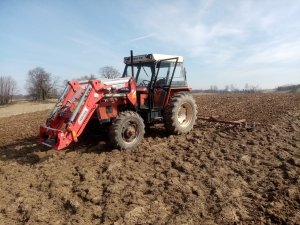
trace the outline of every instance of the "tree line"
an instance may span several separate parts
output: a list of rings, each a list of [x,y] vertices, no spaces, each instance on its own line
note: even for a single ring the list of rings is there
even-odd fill
[[[35,68],[28,71],[27,76],[25,88],[29,97],[34,100],[39,100],[43,101],[50,98],[56,98],[59,93],[61,88],[60,85],[60,81],[58,77],[54,77],[51,73],[47,72],[44,68],[40,67]],[[13,96],[16,95],[17,82],[10,76],[0,76],[0,105],[7,104],[12,101]],[[113,79],[121,76],[121,74],[118,70],[111,66],[104,66],[99,69],[99,73],[100,77],[109,79]],[[92,74],[86,75],[76,78],[72,78],[79,80],[85,80],[96,79],[96,75]],[[65,86],[66,81],[62,82]]]
[[[286,85],[277,87],[276,90],[278,92],[293,92],[291,93],[296,92],[300,92],[300,84],[296,85]]]
[[[41,100],[43,101],[50,98],[57,98],[61,88],[59,78],[55,77],[50,73],[41,67],[37,67],[33,69],[28,71],[27,76],[26,84],[25,88],[29,97],[34,100]],[[0,76],[0,105],[7,104],[12,101],[13,96],[17,94],[17,84],[15,80],[10,76]],[[223,93],[253,93],[262,91],[257,85],[249,85],[247,82],[242,90],[231,84],[227,85],[223,88],[219,89],[217,85],[211,85],[209,89],[193,90],[193,92]],[[99,73],[100,77],[109,79],[113,79],[121,76],[121,74],[118,70],[111,66],[105,66],[99,69]],[[290,85],[280,86],[273,90],[275,91],[280,92],[295,92],[300,91],[300,84],[298,85]],[[72,79],[83,80],[87,80],[96,79],[96,74],[91,74],[78,77]],[[64,81],[63,84],[65,86],[67,81]]]
[[[232,84],[228,85],[227,84],[224,88],[220,88],[220,90],[217,85],[211,85],[209,89],[197,89],[192,91],[196,93],[198,92],[209,93],[255,93],[264,91],[257,85],[251,85],[247,83],[246,83],[244,87],[245,88],[239,88]],[[278,86],[277,88],[273,89],[269,90],[271,91],[276,92],[284,92],[291,93],[300,92],[300,84],[296,84],[298,85],[288,85]]]
[[[195,90],[192,92],[197,92],[214,93],[251,93],[260,92],[261,90],[258,85],[251,85],[247,83],[246,83],[244,87],[245,88],[239,88],[233,84],[225,85],[225,87],[220,89],[219,89],[217,85],[211,85],[209,89],[201,89]]]

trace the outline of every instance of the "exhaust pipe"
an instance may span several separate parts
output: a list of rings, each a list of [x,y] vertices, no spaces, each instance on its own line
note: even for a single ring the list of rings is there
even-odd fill
[[[133,59],[133,50],[131,50],[130,53],[131,63],[132,77],[134,77],[134,72]]]

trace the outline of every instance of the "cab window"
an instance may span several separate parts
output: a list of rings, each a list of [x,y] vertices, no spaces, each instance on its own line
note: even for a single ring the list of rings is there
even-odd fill
[[[145,63],[141,63],[139,64],[135,64],[134,67],[134,78],[135,76],[137,86],[147,86],[149,85],[151,80],[152,74],[154,74],[154,69],[153,64]],[[123,77],[127,77],[132,75],[132,69],[131,65],[126,65],[123,75]]]

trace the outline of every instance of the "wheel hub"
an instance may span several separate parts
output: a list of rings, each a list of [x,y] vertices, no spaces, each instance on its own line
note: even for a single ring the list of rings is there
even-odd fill
[[[181,124],[182,123],[186,120],[187,116],[187,113],[185,108],[184,107],[180,107],[178,114],[178,120]]]
[[[126,129],[124,135],[125,133],[125,137],[129,139],[135,136],[136,135],[136,131],[134,127],[131,126]]]
[[[181,126],[185,127],[189,125],[192,120],[192,114],[193,114],[192,110],[192,106],[188,103],[185,103],[181,105],[178,111],[178,118],[177,116],[178,121],[181,125]]]
[[[123,140],[129,143],[130,142],[134,142],[137,137],[139,133],[137,132],[139,132],[136,124],[134,123],[128,123],[124,124],[122,132],[122,136]]]

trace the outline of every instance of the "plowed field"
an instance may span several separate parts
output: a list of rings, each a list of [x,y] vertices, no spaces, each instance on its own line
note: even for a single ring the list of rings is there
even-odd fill
[[[235,127],[198,120],[194,130],[188,134],[179,136],[168,136],[162,126],[151,127],[139,148],[123,151],[112,149],[105,141],[106,137],[88,142],[84,140],[66,151],[58,152],[35,144],[39,124],[44,122],[49,112],[48,110],[1,118],[0,119],[0,224],[142,224],[300,224],[300,94],[233,94],[231,95],[194,95],[198,105],[198,116],[220,115],[220,119],[229,120],[246,119],[252,127]]]

